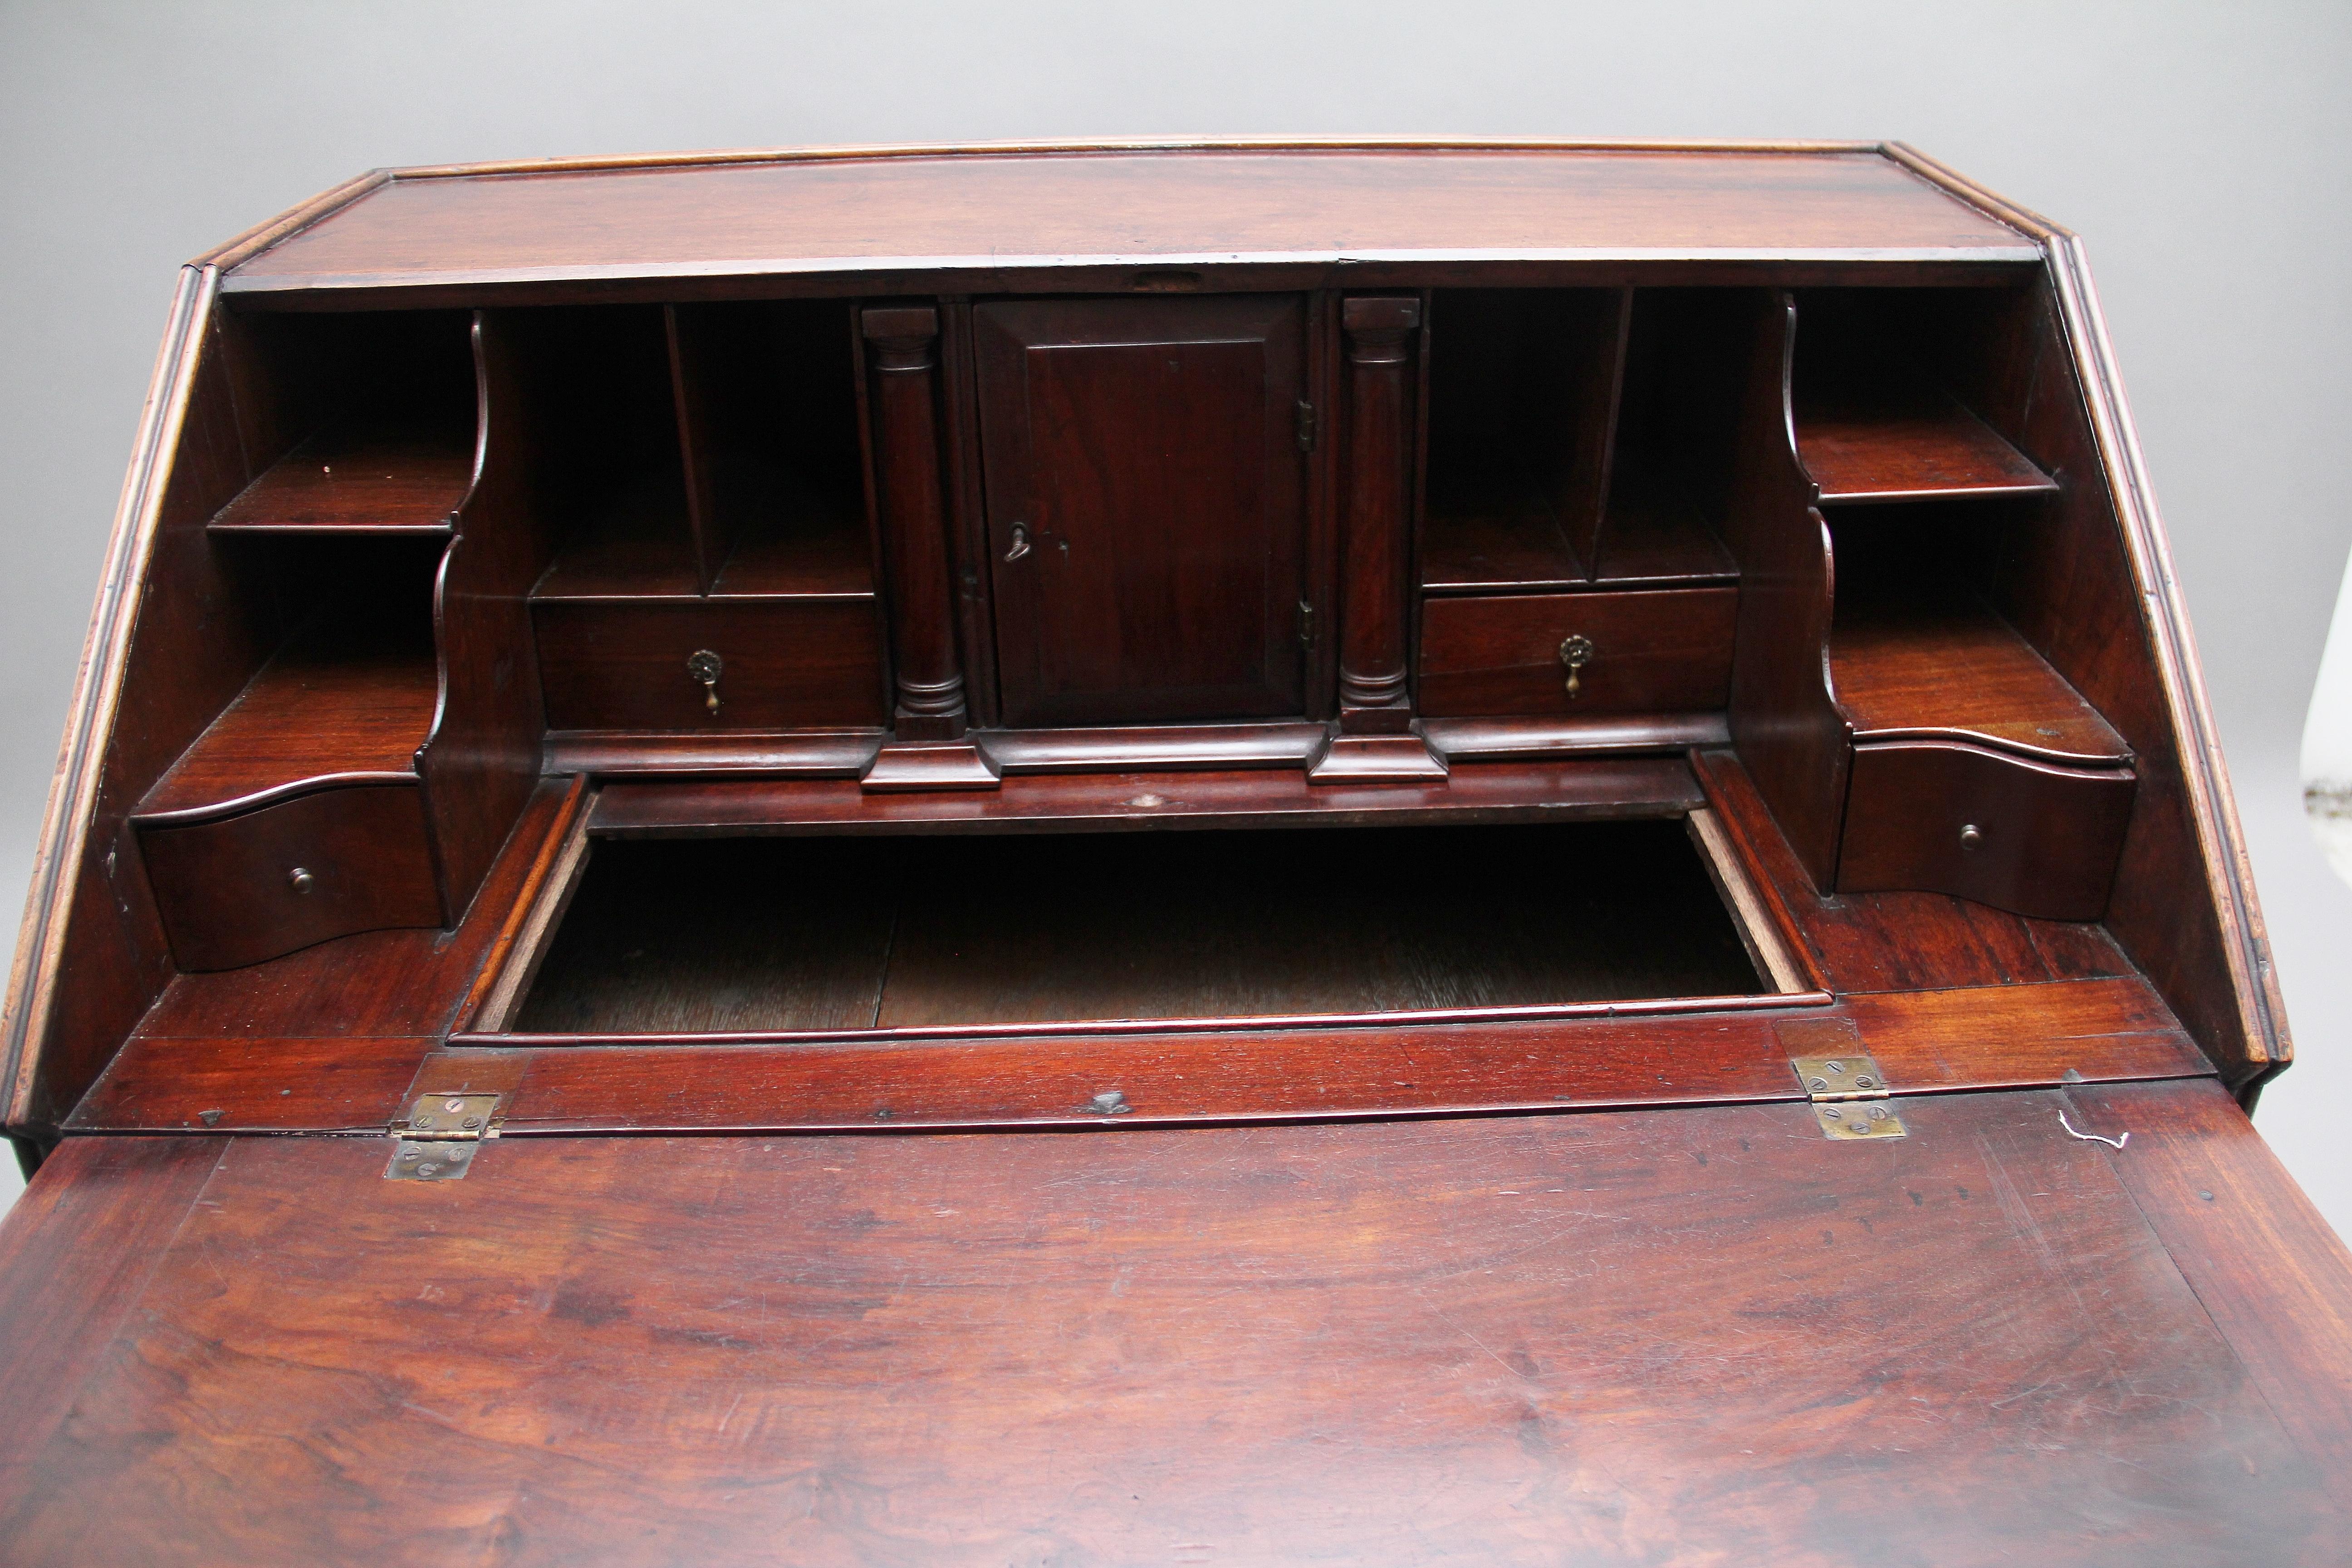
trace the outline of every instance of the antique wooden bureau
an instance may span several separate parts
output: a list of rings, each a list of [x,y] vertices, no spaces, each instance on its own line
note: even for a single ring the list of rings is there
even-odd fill
[[[188,267],[162,346],[59,766],[5,1015],[5,1128],[38,1173],[0,1234],[0,1557],[12,1563],[2336,1563],[2352,1559],[2352,1263],[2246,1121],[2288,1041],[2191,643],[2078,242],[1905,147],[1231,142],[863,150],[406,170],[360,178]]]

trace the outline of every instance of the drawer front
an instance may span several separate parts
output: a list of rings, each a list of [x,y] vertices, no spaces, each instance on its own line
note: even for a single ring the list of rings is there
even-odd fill
[[[1546,716],[1700,710],[1723,708],[1727,699],[1738,590],[1724,588],[1426,599],[1423,603],[1417,710],[1426,717]],[[1561,646],[1573,637],[1586,639],[1591,655],[1577,672],[1579,691],[1570,696]]]
[[[1958,743],[1891,742],[1854,748],[1837,884],[1841,891],[1921,890],[1954,894],[2020,914],[2056,920],[2092,921],[2104,914],[2136,791],[2135,774],[2126,769],[2068,769]]]
[[[548,724],[556,730],[758,731],[809,727],[878,727],[887,723],[879,610],[871,597],[769,601],[544,602],[532,605]],[[688,668],[690,658],[704,651],[719,656],[719,674],[714,689],[702,685]],[[719,699],[715,713],[706,700],[711,689]]]
[[[140,828],[142,857],[176,963],[184,971],[219,970],[256,963],[330,939],[369,930],[440,926],[444,918],[425,824],[421,790],[412,784],[328,789],[204,825]]]

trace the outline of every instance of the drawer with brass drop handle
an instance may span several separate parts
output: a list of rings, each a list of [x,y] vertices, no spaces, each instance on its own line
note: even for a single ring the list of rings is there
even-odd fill
[[[1580,634],[1573,634],[1562,641],[1559,647],[1560,660],[1567,671],[1565,691],[1568,698],[1576,699],[1580,695],[1581,670],[1593,658],[1596,650],[1591,638]]]
[[[762,731],[808,726],[877,727],[887,723],[881,619],[875,600],[861,595],[729,599],[541,600],[531,605],[548,724],[554,730],[685,731],[716,729]]]
[[[724,661],[719,653],[708,649],[700,649],[688,655],[686,663],[687,671],[690,679],[705,689],[705,705],[710,714],[717,715],[722,708],[717,687],[724,669]]]
[[[1427,717],[1561,716],[1697,711],[1723,707],[1727,698],[1737,589],[1707,588],[1429,598],[1423,603],[1417,707]]]

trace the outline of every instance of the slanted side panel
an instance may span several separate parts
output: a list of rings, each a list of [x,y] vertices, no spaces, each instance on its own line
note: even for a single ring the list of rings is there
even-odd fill
[[[205,537],[205,521],[278,455],[263,420],[240,417],[232,333],[213,314],[213,274],[184,272],[121,502],[46,822],[12,985],[5,1031],[10,1067],[5,1120],[11,1130],[38,1130],[60,1121],[171,977],[171,959],[127,817],[143,795],[261,665],[282,630],[237,582],[238,559]]]
[[[2050,506],[2011,532],[2002,566],[2002,606],[2019,630],[2120,732],[2134,752],[2137,787],[2106,914],[2107,926],[2226,1074],[2238,1082],[2264,1065],[2271,1044],[2249,1036],[2230,967],[2224,927],[2211,899],[2184,897],[2184,889],[2210,879],[2180,735],[2166,695],[2155,627],[2144,609],[2107,467],[2102,460],[2057,306],[2044,289],[2036,304],[2038,342],[2026,417],[2017,443],[2041,468],[2061,477],[2061,493]]]

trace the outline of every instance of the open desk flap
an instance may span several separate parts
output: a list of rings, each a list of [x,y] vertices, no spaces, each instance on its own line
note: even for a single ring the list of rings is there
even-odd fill
[[[1804,1102],[1408,1121],[1010,1133],[500,1139],[464,1183],[384,1182],[384,1139],[87,1137],[64,1144],[1,1233],[1,1522],[11,1563],[2321,1563],[2344,1560],[2352,1460],[2352,1265],[2217,1084],[2203,1080],[1906,1099],[1906,1139],[1829,1142]]]

